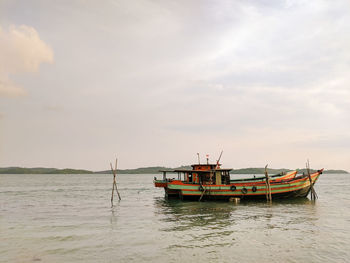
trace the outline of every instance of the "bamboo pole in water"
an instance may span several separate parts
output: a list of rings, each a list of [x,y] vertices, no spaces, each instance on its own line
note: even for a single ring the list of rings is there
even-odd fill
[[[270,201],[271,203],[272,199],[271,190],[271,186],[269,180],[268,172],[267,171],[267,166],[269,165],[266,165],[265,168],[265,172],[266,182],[265,180],[266,186],[266,197],[267,201]]]
[[[115,188],[117,192],[119,200],[121,200],[121,198],[119,192],[117,188],[116,180],[114,180],[115,186]],[[117,159],[116,157],[115,168],[115,175],[117,175]]]
[[[311,177],[310,170],[309,160],[307,160],[306,167],[307,168],[308,176],[310,184],[310,190],[311,200],[316,200],[318,197],[315,190],[314,191],[312,179]]]
[[[114,183],[115,179],[113,179],[113,184],[111,198],[111,207],[113,207],[113,203],[114,193],[114,188],[115,184]],[[113,175],[115,178],[114,174],[113,172]]]
[[[199,202],[201,201],[207,189],[205,187],[200,197]]]
[[[111,206],[113,207],[114,192],[114,188],[115,189],[118,195],[120,201],[121,199],[119,192],[117,188],[116,179],[117,164],[117,160],[116,158],[115,169],[113,169],[112,163],[110,163],[112,174],[113,172],[113,185],[112,189],[111,202]]]

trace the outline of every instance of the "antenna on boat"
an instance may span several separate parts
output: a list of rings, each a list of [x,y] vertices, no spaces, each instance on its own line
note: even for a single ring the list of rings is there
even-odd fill
[[[207,166],[209,163],[209,154],[206,154]]]
[[[223,153],[223,150],[222,150],[219,157],[217,161],[216,168],[219,168],[219,164],[221,157]]]
[[[199,153],[197,153],[198,159],[198,163],[200,166],[200,157]]]
[[[113,172],[113,183],[111,199],[111,207],[113,207],[114,190],[115,189],[118,195],[119,199],[120,202],[121,198],[119,192],[117,188],[116,180],[117,170],[117,159],[116,157],[115,168],[113,169],[112,163],[110,163],[112,174]]]

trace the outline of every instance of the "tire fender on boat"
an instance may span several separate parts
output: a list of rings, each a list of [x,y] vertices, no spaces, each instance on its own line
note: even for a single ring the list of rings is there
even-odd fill
[[[231,191],[235,191],[236,190],[236,186],[234,185],[233,184],[230,188]]]
[[[256,192],[257,191],[257,187],[255,186],[253,186],[252,189],[253,192]]]
[[[247,194],[248,191],[247,188],[243,187],[245,188],[242,188],[241,190],[243,194]]]

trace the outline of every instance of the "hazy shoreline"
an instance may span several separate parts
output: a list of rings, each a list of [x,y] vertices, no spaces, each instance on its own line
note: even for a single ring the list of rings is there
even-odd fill
[[[69,168],[63,169],[38,167],[36,168],[12,167],[5,167],[0,169],[0,174],[108,174],[112,172],[110,170],[98,171],[93,171],[82,169],[73,169]],[[170,168],[158,166],[154,167],[147,167],[132,169],[119,169],[116,171],[120,174],[157,174],[160,170],[164,170],[171,171],[175,169],[189,169],[189,166],[184,166],[176,168]],[[231,174],[264,174],[264,168],[242,168],[240,169],[232,169]],[[277,169],[269,168],[268,171],[271,174],[279,174],[277,173],[292,171],[292,169],[283,169],[285,168]],[[337,170],[329,169],[324,171],[324,173],[332,174],[343,174],[348,172],[344,170]],[[306,172],[305,168],[303,169],[296,169],[301,173]],[[311,173],[316,170],[311,169]]]

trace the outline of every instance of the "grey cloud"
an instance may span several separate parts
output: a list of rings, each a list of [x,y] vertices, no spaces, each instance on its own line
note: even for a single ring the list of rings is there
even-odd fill
[[[296,145],[307,147],[310,147],[323,150],[326,149],[342,149],[346,150],[349,149],[350,145],[350,136],[347,134],[334,134],[333,136],[327,135],[318,136],[314,137],[310,137],[306,139],[299,141],[295,142],[295,146]]]
[[[99,169],[107,155],[119,151],[130,157],[126,166],[139,166],[157,157],[171,163],[170,156],[183,155],[185,150],[199,148],[203,139],[210,141],[210,147],[215,150],[216,145],[223,144],[236,148],[238,152],[232,150],[226,158],[236,160],[237,152],[249,156],[254,149],[254,158],[265,156],[267,149],[272,149],[269,154],[278,161],[283,161],[279,154],[279,147],[291,147],[291,141],[303,141],[311,134],[331,137],[349,128],[349,51],[349,3],[344,1],[251,1],[188,1],[184,2],[164,1],[111,1],[102,3],[91,1],[56,2],[32,1],[21,8],[14,2],[9,2],[7,12],[2,11],[0,21],[31,21],[45,43],[50,43],[55,51],[55,64],[42,70],[39,78],[19,77],[15,78],[32,94],[23,103],[6,111],[16,116],[19,111],[23,119],[31,119],[39,128],[34,127],[30,138],[48,142],[42,144],[45,150],[57,146],[67,161],[73,163],[81,148],[87,150],[83,154],[95,160],[94,168]],[[38,109],[38,105],[65,105],[61,114],[48,114],[44,111],[56,110],[55,106],[49,106]],[[10,128],[20,132],[20,122],[13,121]],[[73,155],[71,134],[76,134],[80,139],[75,141]],[[8,140],[7,149],[16,149],[14,140]],[[60,144],[56,146],[51,137],[57,137]],[[291,152],[288,160],[298,162]],[[237,165],[245,163],[243,157],[237,160]],[[85,165],[80,157],[76,166]],[[305,148],[296,146],[293,153]],[[80,132],[81,126],[88,132]],[[60,127],[69,127],[69,132]]]
[[[45,105],[44,107],[43,105],[43,110],[49,112],[59,112],[63,111],[63,107],[56,105]]]

